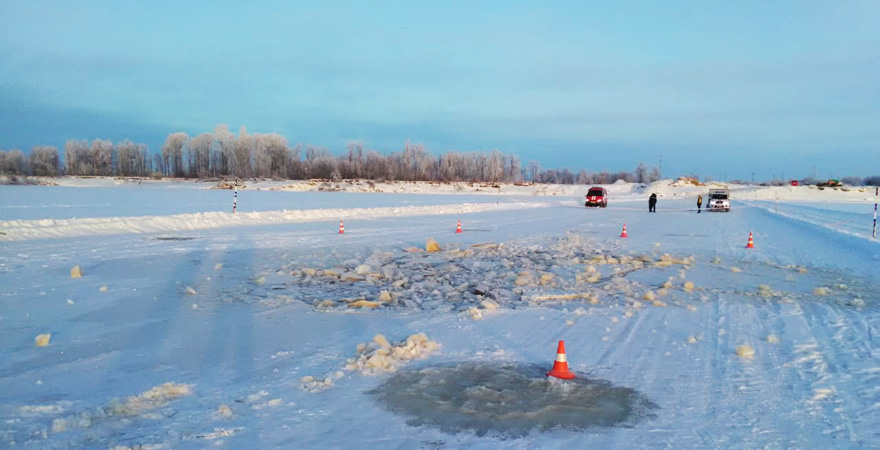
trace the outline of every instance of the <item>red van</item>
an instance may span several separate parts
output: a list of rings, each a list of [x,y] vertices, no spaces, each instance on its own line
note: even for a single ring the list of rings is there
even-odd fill
[[[607,207],[608,201],[608,195],[606,189],[601,187],[591,187],[586,195],[585,207],[600,207],[604,208]]]

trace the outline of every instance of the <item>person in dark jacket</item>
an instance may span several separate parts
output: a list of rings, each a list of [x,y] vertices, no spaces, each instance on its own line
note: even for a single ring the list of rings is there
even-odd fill
[[[697,203],[698,209],[698,213],[702,212],[701,211],[702,197],[701,195],[698,195]]]
[[[652,193],[649,198],[649,212],[656,212],[656,209],[657,197],[656,193]]]

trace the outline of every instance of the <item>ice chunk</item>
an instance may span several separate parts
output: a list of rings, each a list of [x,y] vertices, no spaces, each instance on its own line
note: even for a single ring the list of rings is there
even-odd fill
[[[687,343],[692,344],[694,344],[698,342],[698,339],[694,336],[692,335],[687,338]]]
[[[755,354],[755,351],[753,347],[744,344],[737,347],[736,349],[736,353],[738,357],[749,359],[753,358]]]
[[[355,269],[355,273],[359,275],[365,275],[371,272],[372,268],[368,265],[364,264],[360,264],[362,265],[358,265]]]
[[[378,335],[374,336],[373,341],[374,342],[381,348],[390,348],[392,347],[390,343],[385,337],[385,336],[381,334],[376,334]]]
[[[426,251],[429,252],[437,252],[441,251],[441,247],[439,245],[434,239],[430,238],[429,237],[426,241]]]
[[[816,295],[819,296],[823,296],[828,294],[828,289],[825,287],[816,287],[813,292],[815,296]]]
[[[51,333],[46,333],[44,334],[40,334],[35,337],[35,345],[38,347],[44,347],[48,345],[51,337]]]
[[[773,344],[777,344],[780,342],[778,337],[775,335],[771,334],[766,337],[766,341],[769,343]]]
[[[833,389],[827,388],[816,388],[813,395],[812,400],[816,401],[821,400],[834,394]]]
[[[214,269],[217,270],[221,270],[223,268],[223,264],[222,263],[218,263],[214,265]]]
[[[344,274],[339,278],[343,281],[350,282],[354,282],[365,281],[365,276],[354,273],[348,272]]]
[[[82,277],[82,270],[80,266],[78,265],[74,265],[70,270],[70,277],[73,279],[77,279]]]
[[[349,307],[358,308],[374,308],[379,307],[380,303],[372,301],[362,300],[356,300],[356,301],[349,303]]]
[[[648,301],[652,301],[656,299],[656,296],[654,292],[650,290],[644,293],[643,298],[643,299]]]
[[[187,295],[197,295],[197,291],[193,288],[190,286],[186,286],[184,290],[184,293]]]
[[[730,270],[733,273],[739,273],[743,270],[737,267],[731,267]]]
[[[690,281],[688,281],[684,283],[684,287],[683,288],[685,292],[689,292],[693,291],[694,287],[694,283]]]
[[[102,285],[99,289],[100,292],[106,292],[108,291],[108,287],[106,285]]]
[[[392,298],[390,293],[386,290],[381,290],[378,296],[378,301],[382,303],[386,303],[392,301]]]

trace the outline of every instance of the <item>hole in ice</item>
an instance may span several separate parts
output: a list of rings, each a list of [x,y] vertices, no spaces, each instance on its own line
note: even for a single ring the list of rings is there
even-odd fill
[[[153,237],[152,240],[167,241],[184,241],[197,239],[195,237],[177,236],[161,236],[157,237]]]
[[[565,381],[545,377],[547,367],[534,365],[465,363],[452,366],[437,366],[398,372],[377,389],[368,392],[393,411],[410,417],[409,424],[415,426],[426,425],[435,426],[448,433],[471,431],[479,436],[491,434],[507,437],[523,436],[533,431],[545,432],[566,430],[575,431],[598,427],[630,427],[645,418],[652,417],[651,410],[658,408],[645,395],[631,388],[615,386],[608,381],[583,377]]]

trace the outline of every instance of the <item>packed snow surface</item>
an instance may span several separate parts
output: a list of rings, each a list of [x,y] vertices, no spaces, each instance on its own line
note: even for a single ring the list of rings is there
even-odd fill
[[[239,194],[239,213],[231,215],[231,193],[210,183],[59,179],[60,186],[0,186],[0,438],[0,448],[503,448],[871,448],[880,438],[880,281],[880,243],[871,238],[873,191],[731,185],[732,211],[696,214],[696,196],[712,188],[669,179],[646,186],[622,183],[607,186],[612,198],[607,209],[583,208],[584,186],[487,186],[482,185],[250,182]],[[564,340],[574,381],[546,380],[559,340]],[[658,192],[657,214],[646,212],[649,193]],[[752,231],[755,248],[744,248]],[[629,238],[618,237],[625,222]]]

